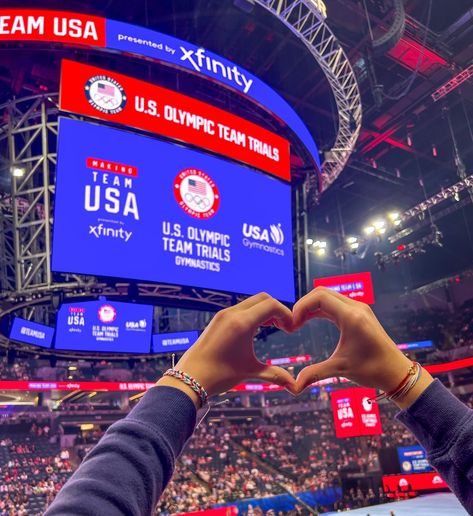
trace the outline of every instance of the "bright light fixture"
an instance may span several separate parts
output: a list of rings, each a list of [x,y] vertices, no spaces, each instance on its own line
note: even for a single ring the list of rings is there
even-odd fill
[[[352,237],[348,237],[346,240],[348,244],[353,244],[357,242],[358,241],[357,237],[351,236]]]
[[[318,248],[316,251],[316,255],[320,257],[322,257],[326,255],[326,249],[324,248]]]
[[[375,227],[371,225],[364,228],[364,230],[365,234],[370,235],[374,233],[375,229]]]
[[[392,212],[388,214],[388,216],[389,220],[394,223],[394,222],[400,218],[400,214],[397,212]]]
[[[23,177],[25,173],[25,169],[21,167],[12,167],[11,172],[14,177]]]
[[[380,229],[385,227],[385,221],[381,219],[373,222],[373,225],[376,230],[380,230]]]
[[[306,240],[306,244],[308,245],[312,245],[314,242],[315,241],[311,238],[309,238]]]
[[[353,242],[350,244],[350,248],[353,250],[355,250],[359,248],[359,243],[357,242]]]

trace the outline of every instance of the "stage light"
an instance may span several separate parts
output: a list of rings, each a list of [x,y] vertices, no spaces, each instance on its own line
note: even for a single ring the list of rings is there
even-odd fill
[[[398,226],[400,225],[402,221],[399,219],[397,219],[393,221],[394,226]]]
[[[388,215],[389,220],[394,223],[395,221],[399,219],[400,215],[398,212],[390,212]]]
[[[453,197],[455,201],[459,202],[460,201],[460,197],[458,192],[455,192]]]
[[[318,248],[316,251],[316,255],[320,257],[322,257],[326,255],[326,249],[324,248]]]
[[[14,177],[23,177],[25,174],[25,168],[15,166],[11,168],[11,173],[13,176]]]
[[[320,241],[319,243],[319,247],[325,249],[327,248],[327,242],[325,241]]]
[[[359,243],[357,242],[352,242],[350,245],[350,247],[351,249],[356,251],[359,247]]]
[[[386,233],[386,228],[384,227],[380,227],[382,228],[379,228],[377,232],[382,235]]]
[[[77,369],[77,367],[75,366],[69,366],[68,369],[70,371],[76,371]]]
[[[315,241],[311,238],[309,238],[306,240],[306,244],[308,245],[312,245],[314,242]]]
[[[351,236],[353,237],[348,237],[346,240],[346,241],[348,244],[352,244],[357,243],[358,240],[357,237]]]
[[[375,229],[375,227],[371,225],[366,227],[365,226],[364,230],[363,230],[365,234],[370,235],[374,233]]]
[[[375,229],[379,231],[381,229],[385,227],[385,221],[380,219],[373,222],[373,225]]]

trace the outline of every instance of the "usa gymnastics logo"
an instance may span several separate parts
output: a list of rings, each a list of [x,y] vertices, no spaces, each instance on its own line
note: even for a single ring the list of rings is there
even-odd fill
[[[118,81],[109,76],[103,75],[97,75],[92,77],[86,82],[85,89],[85,95],[90,105],[97,110],[106,114],[116,114],[122,111],[126,107],[127,98],[124,89]]]
[[[98,313],[98,317],[101,322],[106,323],[110,323],[116,320],[117,314],[116,310],[113,306],[109,305],[103,305],[99,308]]]
[[[220,203],[220,193],[215,183],[209,175],[198,169],[189,168],[181,171],[176,177],[174,183],[174,194],[177,202],[181,209],[194,218],[203,219],[208,219],[212,217],[217,213]]]

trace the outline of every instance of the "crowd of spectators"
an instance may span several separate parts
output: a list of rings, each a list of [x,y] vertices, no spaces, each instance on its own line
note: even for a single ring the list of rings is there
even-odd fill
[[[48,423],[33,423],[27,424],[23,423],[0,426],[0,473],[2,480],[0,487],[0,514],[11,516],[41,515],[45,507],[50,504],[73,470],[67,450],[60,451],[59,444],[50,442],[50,427]]]

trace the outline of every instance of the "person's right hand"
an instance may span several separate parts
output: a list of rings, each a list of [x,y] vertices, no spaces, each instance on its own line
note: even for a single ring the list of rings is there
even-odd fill
[[[295,328],[301,327],[311,318],[323,318],[332,321],[339,329],[341,333],[336,349],[330,358],[320,363],[308,366],[299,373],[296,383],[298,393],[314,382],[331,377],[345,377],[363,386],[377,388],[387,392],[397,387],[406,375],[412,363],[396,346],[381,325],[368,305],[350,299],[327,288],[318,287],[299,300],[293,307],[293,323]]]

